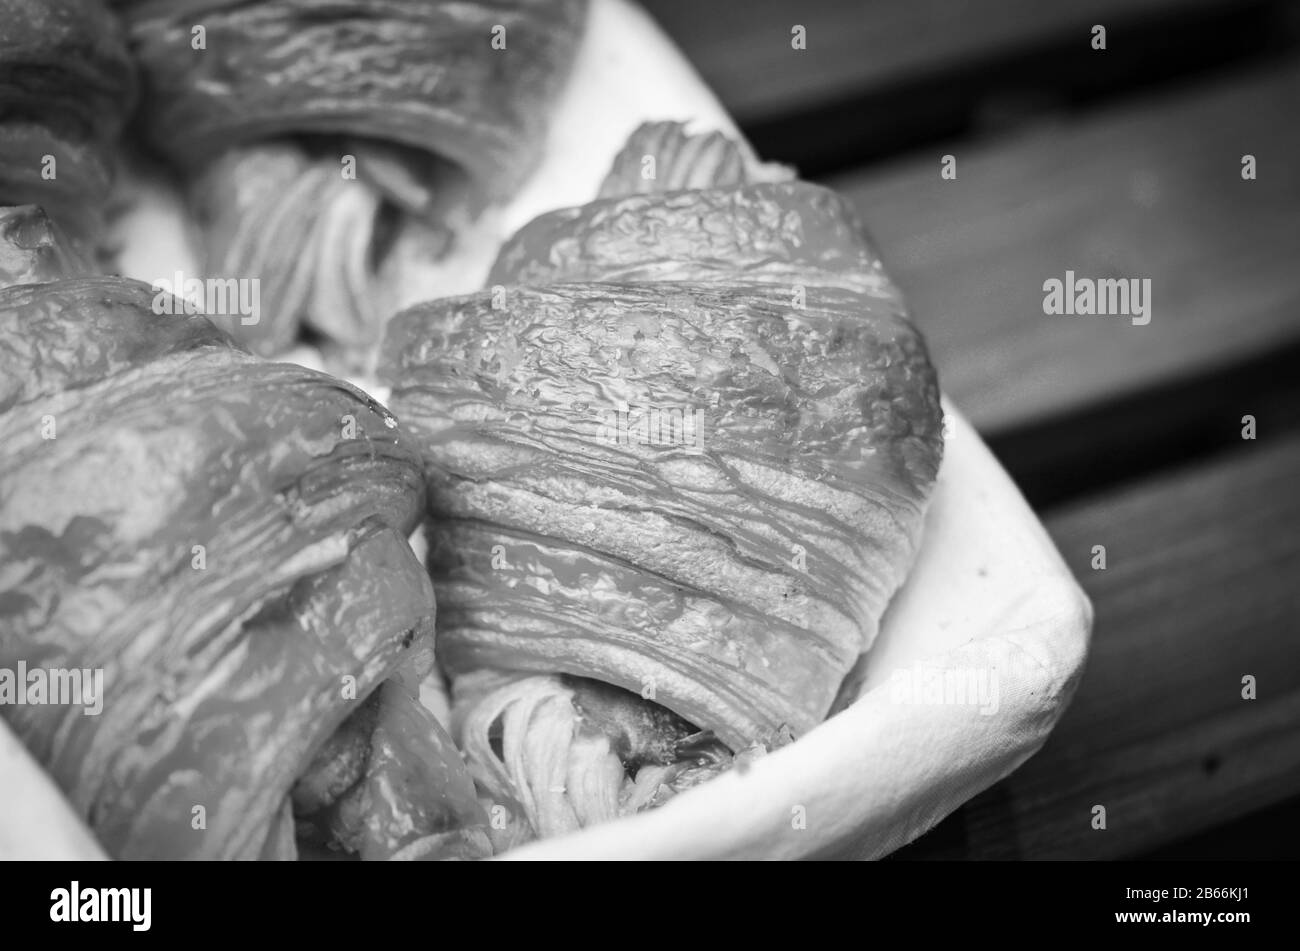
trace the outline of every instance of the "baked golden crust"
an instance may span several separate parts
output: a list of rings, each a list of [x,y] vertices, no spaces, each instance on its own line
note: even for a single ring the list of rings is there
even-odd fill
[[[387,410],[347,383],[295,365],[267,363],[245,352],[204,318],[158,314],[155,289],[118,277],[80,277],[0,288],[0,681],[0,712],[111,855],[124,858],[283,858],[295,855],[295,819],[318,825],[322,841],[373,858],[412,846],[439,853],[460,846],[460,830],[482,820],[468,775],[449,737],[414,697],[418,681],[432,664],[435,609],[431,584],[406,539],[420,517],[424,492],[420,461]],[[326,747],[337,729],[361,734],[359,749],[335,763]],[[28,689],[75,673],[78,697]],[[320,779],[341,772],[350,782],[337,789]],[[298,784],[329,793],[303,797]]]
[[[491,291],[412,307],[391,323],[380,368],[395,408],[421,449],[430,483],[430,565],[441,605],[440,652],[453,675],[482,668],[574,674],[610,682],[653,699],[739,749],[786,726],[799,736],[824,718],[846,672],[874,638],[883,610],[912,563],[942,448],[938,384],[924,345],[849,207],[831,192],[806,183],[768,181],[606,198],[539,217],[508,242],[494,266]],[[713,162],[734,178],[732,161]]]

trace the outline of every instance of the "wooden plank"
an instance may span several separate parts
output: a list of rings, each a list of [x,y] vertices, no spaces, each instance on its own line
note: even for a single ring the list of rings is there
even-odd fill
[[[1151,97],[1068,126],[1050,126],[996,145],[943,148],[870,175],[842,177],[830,182],[855,200],[932,345],[943,385],[979,427],[995,432],[1070,413],[1091,404],[1263,352],[1300,336],[1300,232],[1294,212],[1300,205],[1300,67],[1292,64],[1230,77],[1180,94]],[[1145,327],[1117,317],[1045,316],[1043,283],[1070,270],[1080,277],[1150,279],[1153,316]],[[1258,180],[1242,180],[1242,154],[1257,156]],[[955,155],[957,180],[940,179],[940,156]]]
[[[1119,858],[1144,852],[1300,794],[1300,534],[1300,436],[1268,446],[1244,442],[1235,455],[1064,511],[1048,519],[1049,530],[1094,602],[1096,619],[1092,653],[1077,695],[1044,749],[1023,768],[966,806],[957,816],[901,853],[899,857],[1030,858]],[[1256,676],[1258,700],[1242,699],[1242,677]],[[1106,570],[1091,569],[1093,545],[1106,545]],[[1106,806],[1107,829],[1095,830],[1091,824],[1094,805]]]
[[[797,0],[644,0],[644,6],[677,42],[741,124],[796,112],[825,102],[907,82],[1075,36],[1086,49],[1093,24],[1104,23],[1122,45],[1125,25],[1164,18],[1179,18],[1228,6],[1221,0],[1076,0],[1070,3],[1011,0]],[[807,32],[807,49],[792,49],[792,26],[803,25]]]

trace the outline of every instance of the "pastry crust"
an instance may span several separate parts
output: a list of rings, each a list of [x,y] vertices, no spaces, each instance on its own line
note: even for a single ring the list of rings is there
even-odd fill
[[[92,255],[101,240],[104,225],[103,212],[112,180],[117,137],[136,100],[136,75],[120,24],[101,0],[0,0],[0,205],[40,204],[82,255]]]
[[[206,275],[261,279],[266,291],[267,319],[231,327],[232,335],[263,356],[283,355],[307,326],[322,339],[329,364],[353,373],[367,368],[396,302],[391,298],[407,259],[390,253],[397,245],[417,261],[435,262],[489,205],[511,198],[539,161],[550,110],[583,33],[586,0],[511,0],[507,2],[465,3],[442,0],[268,0],[255,4],[215,0],[118,0],[146,84],[141,126],[151,147],[183,173]]]
[[[430,565],[441,605],[440,651],[454,676],[482,668],[575,674],[613,683],[653,699],[739,749],[787,727],[798,737],[826,716],[842,678],[876,635],[881,614],[913,560],[942,448],[937,380],[923,344],[851,210],[832,192],[802,182],[768,182],[607,198],[538,217],[505,246],[493,270],[491,291],[412,307],[391,323],[380,369],[395,408],[421,448],[430,482]],[[673,149],[670,178],[691,180],[673,162],[699,159],[705,149]],[[668,440],[635,436],[672,420]],[[734,162],[708,161],[734,179]],[[699,420],[694,444],[684,421]]]
[[[265,362],[244,351],[202,317],[159,316],[153,288],[120,278],[84,277],[0,288],[0,672],[36,672],[37,679],[75,670],[103,685],[92,715],[66,697],[4,703],[0,712],[111,855],[123,858],[291,858],[294,849],[291,792],[300,780],[330,768],[317,754],[371,692],[384,691],[357,770],[353,815],[335,816],[333,800],[312,802],[325,828],[343,830],[341,842],[370,858],[482,821],[468,775],[448,736],[413,697],[432,660],[435,608],[430,581],[406,540],[420,516],[424,494],[420,460],[388,411],[347,383],[301,367]],[[393,775],[425,777],[398,788],[384,782]]]

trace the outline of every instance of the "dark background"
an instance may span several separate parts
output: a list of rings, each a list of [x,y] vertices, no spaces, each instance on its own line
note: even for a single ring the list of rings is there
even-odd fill
[[[1053,858],[1300,858],[1300,237],[1300,3],[1211,0],[646,0],[646,7],[691,59],[761,153],[836,187],[854,199],[930,341],[945,389],[978,427],[1040,515],[1093,600],[1097,615],[1092,656],[1076,700],[1042,753],[896,857]],[[1120,319],[1047,317],[1042,313],[1042,282],[1070,269],[1081,275],[1152,279],[1153,322],[1142,328]],[[1110,828],[1098,833],[1088,825],[1092,803],[1107,804]],[[1256,155],[1258,179],[1241,180],[1241,155]],[[957,158],[957,181],[939,179],[940,158]],[[1244,674],[1257,676],[1258,700],[1239,697]],[[1108,547],[1107,570],[1089,565],[1094,544]],[[790,48],[795,23],[807,30],[807,50]],[[1106,50],[1092,49],[1092,25],[1106,26]],[[1257,439],[1243,440],[1241,417],[1256,417]]]

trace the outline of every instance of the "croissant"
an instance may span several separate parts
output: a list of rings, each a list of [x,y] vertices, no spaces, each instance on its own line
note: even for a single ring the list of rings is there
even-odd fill
[[[596,201],[543,215],[524,227],[500,252],[485,292],[418,305],[393,318],[383,346],[379,376],[392,392],[390,404],[422,455],[429,484],[428,563],[439,603],[438,658],[452,679],[454,731],[486,796],[512,815],[511,841],[557,834],[644,808],[810,730],[827,715],[850,668],[873,641],[882,613],[912,562],[942,452],[940,396],[925,346],[849,206],[833,192],[754,160],[746,148],[720,134],[690,135],[676,122],[639,128],[620,154]]]
[[[112,181],[116,140],[137,95],[135,73],[119,23],[100,0],[0,0],[0,205],[41,204],[73,254],[93,257],[103,239],[104,209]]]
[[[508,0],[474,4],[433,0],[271,0],[254,4],[225,0],[117,0],[145,79],[144,131],[150,144],[185,175],[203,255],[204,276],[263,280],[262,317],[257,321],[232,321],[229,331],[263,356],[284,352],[304,326],[359,366],[395,307],[392,289],[407,256],[392,253],[399,244],[420,259],[436,260],[457,241],[457,232],[485,206],[512,195],[539,157],[549,104],[559,90],[582,30],[585,0]]]
[[[429,579],[406,540],[420,517],[424,493],[420,459],[389,412],[349,384],[302,367],[265,362],[245,351],[203,317],[162,316],[151,287],[129,280],[80,274],[38,209],[0,209],[0,236],[23,238],[0,250],[6,280],[0,298],[0,712],[110,853],[121,858],[275,858],[335,854],[365,858],[475,856],[489,851],[472,782],[449,736],[418,700],[419,683],[432,667],[435,603]]]

